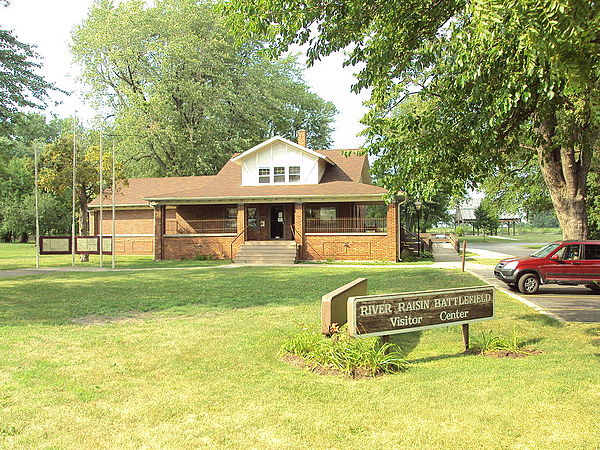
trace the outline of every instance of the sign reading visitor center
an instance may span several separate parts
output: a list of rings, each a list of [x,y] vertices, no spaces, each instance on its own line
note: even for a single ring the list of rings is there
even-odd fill
[[[456,325],[491,319],[494,317],[494,288],[490,286],[475,287],[394,294],[359,296],[349,298],[347,306],[349,334],[355,337],[381,336],[451,325]]]

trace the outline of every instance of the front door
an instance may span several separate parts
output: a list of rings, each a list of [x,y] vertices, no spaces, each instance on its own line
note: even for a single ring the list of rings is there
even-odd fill
[[[271,205],[271,239],[283,239],[284,235],[284,209],[282,205]]]

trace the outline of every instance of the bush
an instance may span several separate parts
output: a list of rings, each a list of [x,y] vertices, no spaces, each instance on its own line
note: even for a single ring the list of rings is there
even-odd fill
[[[497,351],[505,351],[517,354],[529,353],[524,347],[526,345],[527,341],[522,338],[514,328],[512,335],[507,337],[494,335],[491,331],[483,332],[476,336],[471,347],[474,350],[484,354]]]
[[[392,349],[396,347],[389,343],[381,344],[378,338],[352,338],[343,331],[334,334],[332,338],[327,338],[315,331],[298,334],[282,346],[282,352],[303,358],[307,366],[314,368],[320,366],[326,368],[334,368],[351,377],[363,373],[369,376],[374,376],[406,370],[408,363],[399,351]]]
[[[460,227],[460,226],[456,228],[455,234],[459,237],[463,237],[465,232],[464,227]]]

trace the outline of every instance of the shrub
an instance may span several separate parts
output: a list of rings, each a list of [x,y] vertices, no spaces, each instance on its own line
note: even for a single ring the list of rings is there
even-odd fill
[[[472,345],[471,346],[472,349],[481,353],[482,354],[498,351],[505,351],[517,354],[529,353],[524,347],[527,341],[519,335],[515,328],[513,328],[513,333],[507,337],[494,335],[491,331],[483,332],[476,336]]]
[[[457,227],[455,232],[458,237],[463,237],[465,231],[463,227]]]
[[[331,338],[327,338],[315,331],[301,333],[295,336],[283,345],[282,352],[302,357],[307,366],[314,368],[320,366],[326,368],[334,368],[351,377],[361,373],[373,376],[406,370],[408,363],[399,351],[394,350],[395,346],[389,343],[381,344],[379,340],[375,338],[360,339],[350,337],[343,331],[336,334]]]

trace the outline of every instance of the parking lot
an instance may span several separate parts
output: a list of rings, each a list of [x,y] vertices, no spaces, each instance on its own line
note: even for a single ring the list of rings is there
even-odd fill
[[[564,286],[552,284],[541,286],[538,293],[534,295],[525,295],[508,289],[507,285],[494,277],[492,266],[468,264],[468,269],[496,287],[516,295],[540,309],[561,320],[569,322],[586,322],[591,323],[600,322],[600,295],[594,293],[590,290],[582,286]],[[496,251],[515,256],[523,256],[533,251],[521,247],[522,243],[509,243],[487,245],[479,243],[472,245],[490,251]]]

